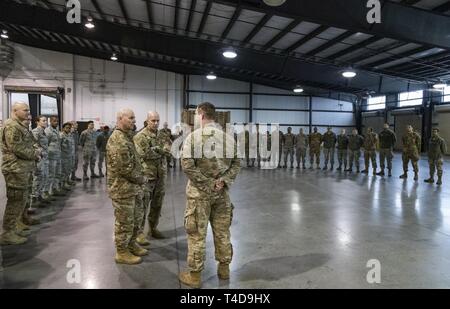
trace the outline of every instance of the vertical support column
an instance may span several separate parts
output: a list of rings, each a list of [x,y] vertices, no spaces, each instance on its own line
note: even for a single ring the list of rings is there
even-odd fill
[[[422,118],[422,128],[421,132],[422,138],[422,147],[421,151],[427,151],[428,149],[428,144],[427,142],[431,136],[431,131],[433,123],[434,98],[433,97],[431,91],[425,91],[423,101],[422,111],[423,109]]]
[[[361,106],[362,100],[358,101],[354,104],[355,122],[357,131],[358,129],[359,134],[362,134],[362,110]]]
[[[0,120],[1,124],[3,124],[7,118],[7,102],[5,93],[3,87],[4,79],[2,76],[0,79]]]
[[[312,132],[312,96],[309,96],[309,134],[313,133]]]
[[[250,82],[249,87],[249,123],[252,123],[253,121],[253,82]]]
[[[189,89],[189,76],[185,74],[183,80],[183,109],[188,109],[189,107],[189,97],[190,95],[188,91]]]

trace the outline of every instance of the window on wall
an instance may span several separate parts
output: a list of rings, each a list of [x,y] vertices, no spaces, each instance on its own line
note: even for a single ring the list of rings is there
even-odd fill
[[[11,95],[11,105],[15,103],[16,102],[20,102],[18,101],[25,102],[27,104],[29,104],[29,98],[27,93],[16,93],[12,92]]]
[[[57,102],[56,97],[49,96],[45,95],[41,95],[41,114],[47,116],[53,116],[53,115],[57,116],[58,114]]]
[[[444,88],[443,94],[443,98],[442,102],[450,102],[450,86],[448,86]]]
[[[400,93],[399,96],[399,107],[413,106],[422,105],[423,103],[423,91],[415,91],[413,92],[408,92]]]
[[[376,97],[372,97],[368,99],[367,104],[367,110],[369,111],[374,110],[385,109],[386,107],[386,96],[380,96]]]

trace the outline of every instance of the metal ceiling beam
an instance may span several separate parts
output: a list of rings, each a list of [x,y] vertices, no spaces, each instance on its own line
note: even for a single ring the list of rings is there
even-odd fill
[[[145,0],[146,4],[147,16],[149,25],[152,27],[154,23],[153,22],[153,11],[152,4],[150,0]]]
[[[208,0],[231,6],[243,5],[243,9],[247,9],[310,22],[369,34],[376,36],[394,39],[401,41],[450,49],[450,18],[444,15],[389,1],[383,1],[381,16],[383,21],[378,24],[368,24],[367,19],[367,14],[370,10],[366,7],[367,1],[355,0],[322,0],[318,1],[304,0],[286,1],[282,6],[274,7],[266,6],[259,1],[225,0]]]
[[[340,51],[328,56],[327,59],[335,60],[336,59],[360,49],[364,48],[369,45],[381,40],[383,38],[377,37],[371,37],[371,38],[364,40],[361,42],[350,46]]]
[[[450,52],[444,51],[442,51],[442,52],[428,56],[422,57],[415,60],[414,59],[414,63],[409,62],[404,64],[400,64],[392,67],[389,67],[389,70],[399,71],[403,71],[408,70],[412,68],[416,68],[420,66],[423,67],[430,67],[430,65],[437,65],[436,63],[432,64],[432,63],[441,59],[445,57],[450,56]]]
[[[178,28],[179,13],[180,1],[181,0],[176,0],[175,2],[174,13],[174,25],[173,27],[176,31]]]
[[[367,66],[372,67],[378,67],[385,64],[404,58],[408,58],[413,56],[413,55],[432,49],[429,47],[421,47],[390,56],[384,59],[378,60],[378,61],[367,64]]]
[[[197,36],[199,36],[201,35],[203,31],[208,17],[212,6],[212,2],[208,2],[204,11],[202,17],[199,27],[197,31]]]
[[[406,44],[402,42],[395,42],[387,45],[377,49],[369,49],[369,52],[361,55],[354,58],[346,59],[346,62],[352,63],[356,63],[381,54],[390,52],[402,46],[408,45]]]
[[[226,38],[229,33],[240,15],[242,10],[241,7],[237,7],[233,15],[222,34],[221,37],[222,40]]]
[[[244,44],[250,42],[253,38],[264,26],[272,17],[274,15],[270,14],[265,14],[258,23],[247,36],[242,42]]]
[[[269,41],[263,46],[263,50],[266,50],[271,47],[284,37],[287,34],[300,24],[302,22],[299,20],[294,20],[285,28]]]
[[[127,24],[127,25],[131,25],[129,18],[129,15],[124,2],[123,0],[118,0],[118,4],[119,4],[122,15],[124,17]]]
[[[189,9],[189,14],[185,30],[187,32],[191,31],[190,29],[191,27],[193,16],[195,9],[197,1],[198,0],[192,0],[191,2],[190,11]]]
[[[107,20],[107,18],[104,12],[100,6],[97,0],[91,0],[92,3],[95,9],[101,17],[103,20]]]
[[[406,5],[408,5],[412,6],[416,4],[422,0],[403,0],[399,3]]]
[[[344,32],[344,33],[333,39],[332,39],[316,48],[305,54],[307,56],[313,56],[329,48],[342,41],[355,34],[354,32],[350,31],[349,31]]]
[[[289,53],[290,53],[294,51],[301,46],[312,39],[319,35],[323,32],[327,30],[330,27],[322,25],[321,25],[298,41],[287,48],[284,52]]]

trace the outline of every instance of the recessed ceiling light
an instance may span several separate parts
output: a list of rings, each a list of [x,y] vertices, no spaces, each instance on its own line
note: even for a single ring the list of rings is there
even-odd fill
[[[292,90],[294,91],[292,92],[296,93],[300,93],[304,92],[304,89],[299,86],[298,86]]]
[[[87,20],[85,24],[85,27],[89,29],[93,29],[95,27],[95,23],[94,25],[92,17],[87,17]]]
[[[209,80],[213,80],[217,79],[217,77],[214,73],[210,72],[212,73],[210,73],[205,77]]]
[[[348,78],[354,78],[357,74],[354,70],[350,69],[345,71],[342,74],[343,77]]]
[[[229,59],[233,59],[237,57],[237,54],[235,50],[231,49],[228,49],[224,51],[223,54],[224,57]]]
[[[7,30],[2,30],[2,33],[0,35],[1,38],[5,39],[9,39],[9,36]]]
[[[114,53],[113,54],[110,59],[113,61],[117,61],[118,59],[117,55]]]

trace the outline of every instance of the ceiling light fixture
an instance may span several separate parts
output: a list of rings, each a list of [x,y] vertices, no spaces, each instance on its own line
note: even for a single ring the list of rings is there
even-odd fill
[[[293,90],[294,93],[300,93],[304,92],[304,89],[302,87],[298,86],[296,86]]]
[[[118,59],[117,55],[115,54],[117,53],[113,53],[110,59],[113,61],[117,61]]]
[[[0,35],[1,38],[5,39],[9,39],[9,36],[7,30],[2,30],[2,33]]]
[[[222,52],[224,53],[222,53],[224,57],[229,59],[233,59],[237,57],[237,52],[233,49],[228,49],[224,51]]]
[[[345,70],[342,74],[343,77],[348,78],[353,78],[358,74],[352,69],[349,69]]]
[[[85,24],[85,27],[89,29],[93,29],[95,27],[95,23],[94,25],[92,17],[88,16],[90,17],[87,17],[87,20]]]
[[[263,0],[264,3],[269,6],[280,6],[286,2],[286,0]]]
[[[210,73],[205,77],[209,80],[213,80],[217,79],[217,76],[212,72]]]

